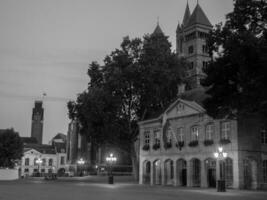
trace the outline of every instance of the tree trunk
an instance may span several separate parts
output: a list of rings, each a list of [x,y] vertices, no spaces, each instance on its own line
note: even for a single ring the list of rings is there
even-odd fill
[[[137,181],[138,181],[139,177],[139,164],[137,155],[138,149],[137,151],[136,147],[134,142],[132,145],[131,143],[131,158],[133,170],[132,169],[134,180]]]

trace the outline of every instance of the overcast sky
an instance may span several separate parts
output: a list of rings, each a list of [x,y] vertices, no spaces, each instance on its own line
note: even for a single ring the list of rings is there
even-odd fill
[[[127,35],[131,37],[141,37],[145,34],[153,31],[156,25],[158,16],[160,26],[175,48],[175,32],[178,22],[182,20],[187,0],[22,0],[0,0],[0,7],[0,125],[0,129],[13,127],[22,136],[30,136],[31,128],[31,116],[34,100],[41,99],[42,93],[46,91],[47,95],[44,101],[44,125],[43,142],[47,143],[57,132],[67,133],[68,120],[66,104],[69,99],[75,100],[77,94],[86,89],[89,80],[86,74],[89,63],[93,61],[102,62],[103,58],[113,50],[119,47],[123,37]],[[199,0],[200,5],[213,25],[225,20],[225,15],[234,9],[232,0]],[[188,0],[191,13],[196,5],[197,0]]]

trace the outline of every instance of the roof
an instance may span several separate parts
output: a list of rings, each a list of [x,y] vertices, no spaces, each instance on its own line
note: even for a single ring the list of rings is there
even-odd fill
[[[24,152],[25,152],[31,149],[34,149],[39,152],[43,154],[56,154],[55,148],[51,145],[39,144],[24,144]]]
[[[37,144],[37,139],[34,137],[21,137],[22,142],[25,144]]]
[[[203,87],[200,87],[196,88],[186,91],[178,96],[180,98],[184,100],[191,101],[195,102],[196,103],[201,106],[203,106],[203,102],[207,97],[208,99],[208,95],[204,92],[207,90]]]
[[[186,26],[190,18],[190,14],[191,15],[188,3],[187,1],[187,4],[184,15],[182,25],[185,26]]]
[[[55,139],[61,139],[66,140],[67,136],[66,135],[62,133],[58,133],[55,137],[52,138]]]
[[[66,151],[66,143],[55,143],[57,142],[53,143],[53,147],[54,146],[57,153],[65,153]],[[64,152],[62,152],[63,149]]]
[[[197,4],[187,24],[186,23],[186,27],[191,26],[195,24],[200,24],[212,27],[212,25],[202,9],[199,4]]]
[[[162,34],[164,35],[163,31],[162,30],[159,25],[158,23],[153,33],[151,34],[155,35]]]

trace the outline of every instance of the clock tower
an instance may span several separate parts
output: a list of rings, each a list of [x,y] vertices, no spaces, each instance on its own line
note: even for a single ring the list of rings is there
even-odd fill
[[[36,139],[38,144],[42,144],[43,128],[43,116],[44,110],[42,106],[42,101],[35,101],[35,107],[33,108],[32,117],[31,133],[31,137],[37,138]]]

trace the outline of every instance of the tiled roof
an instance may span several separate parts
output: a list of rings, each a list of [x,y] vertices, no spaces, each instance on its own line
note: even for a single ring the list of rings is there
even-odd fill
[[[185,26],[186,26],[190,18],[190,14],[191,16],[189,6],[187,1],[187,4],[183,19],[183,21],[182,25]]]
[[[186,23],[186,27],[191,26],[195,24],[200,24],[208,26],[212,26],[212,25],[202,9],[198,3],[194,10],[187,24]]]
[[[162,34],[164,35],[163,31],[162,30],[159,25],[158,23],[153,33],[151,34],[155,35]]]
[[[49,145],[41,144],[43,145],[39,144],[25,144],[24,147],[24,152],[25,152],[31,149],[34,149],[39,152],[43,154],[56,154],[55,148],[53,146]]]

